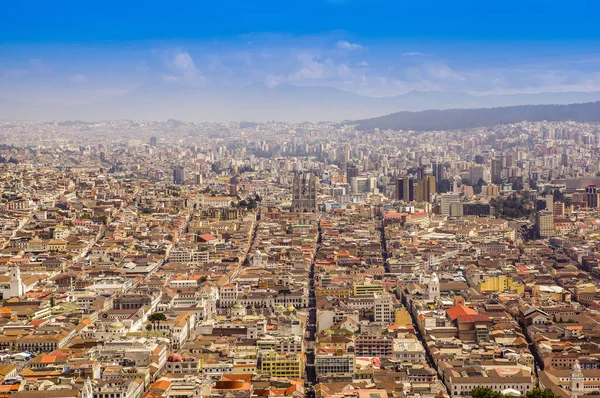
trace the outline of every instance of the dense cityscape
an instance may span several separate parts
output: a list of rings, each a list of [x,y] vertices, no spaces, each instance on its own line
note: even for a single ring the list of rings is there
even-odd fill
[[[569,122],[527,122],[466,130],[428,131],[358,130],[355,125],[331,123],[194,123],[171,120],[164,122],[136,121],[90,122],[0,122],[0,350],[0,397],[21,398],[198,398],[202,397],[439,398],[479,396],[577,397],[600,394],[600,190],[600,125]]]

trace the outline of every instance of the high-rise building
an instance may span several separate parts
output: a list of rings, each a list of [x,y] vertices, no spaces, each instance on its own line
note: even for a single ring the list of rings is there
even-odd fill
[[[430,175],[426,175],[418,182],[416,192],[416,202],[431,202],[432,197],[436,191],[436,181],[434,176]]]
[[[556,216],[564,216],[565,212],[565,204],[562,202],[555,202],[553,205],[553,215]]]
[[[436,179],[436,183],[439,184],[445,177],[445,164],[441,163],[434,162],[432,165],[433,175]]]
[[[396,200],[400,200],[399,201],[404,199],[404,179],[398,177],[395,182],[395,186]]]
[[[149,140],[149,144],[150,146],[155,147],[157,146],[158,140],[156,136],[151,136]]]
[[[469,180],[471,185],[476,185],[481,180],[479,179],[484,180],[484,166],[480,165],[474,165],[470,168],[469,175]]]
[[[491,177],[492,181],[490,182],[496,183],[502,180],[502,159],[492,159],[491,164]]]
[[[412,177],[406,176],[396,180],[396,196],[397,200],[401,200],[405,202],[411,202],[415,200],[415,194],[414,181]]]
[[[554,217],[552,212],[548,211],[541,211],[536,214],[536,232],[538,237],[542,238],[551,237],[555,235],[554,228]]]
[[[202,174],[198,173],[196,173],[195,178],[195,185],[202,185],[203,181]]]
[[[317,201],[316,199],[318,187],[318,180],[316,176],[312,175],[308,176],[307,173],[301,173],[294,175],[293,184],[293,194],[291,212],[315,212],[317,209]]]
[[[173,183],[176,184],[181,185],[185,183],[185,174],[184,167],[182,166],[175,166],[173,170]]]
[[[357,166],[355,165],[347,165],[346,170],[346,177],[347,177],[346,181],[349,183],[351,182],[351,178],[354,177],[358,177],[359,171]]]
[[[563,153],[561,156],[561,165],[567,167],[569,164],[568,155],[567,153]]]
[[[459,203],[460,201],[460,197],[458,194],[452,193],[441,194],[440,208],[440,212],[442,216],[450,216],[451,211],[450,213],[451,205],[454,203]]]
[[[553,211],[554,198],[553,194],[548,194],[545,196],[546,206],[546,210],[551,211]]]

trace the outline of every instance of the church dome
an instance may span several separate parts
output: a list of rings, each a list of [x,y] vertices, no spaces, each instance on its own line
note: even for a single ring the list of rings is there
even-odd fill
[[[115,320],[115,321],[109,324],[109,328],[113,330],[120,330],[125,328],[124,324],[118,320]]]
[[[182,357],[181,355],[176,353],[173,353],[169,355],[167,359],[168,362],[182,362]]]

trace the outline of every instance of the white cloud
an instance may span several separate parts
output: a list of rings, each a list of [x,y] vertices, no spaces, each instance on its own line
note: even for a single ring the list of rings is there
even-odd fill
[[[426,70],[429,76],[435,79],[442,80],[464,80],[464,77],[457,73],[451,68],[445,64],[429,64],[426,66]]]
[[[166,61],[166,66],[172,73],[163,76],[163,80],[169,82],[175,82],[187,85],[197,85],[203,83],[204,79],[204,76],[196,66],[192,57],[188,52],[182,51],[177,51]]]
[[[426,54],[419,52],[406,52],[402,54],[402,56],[407,57],[421,57],[426,56]]]
[[[199,73],[198,69],[197,69],[193,60],[189,53],[185,52],[178,52],[175,56],[173,62],[173,66],[180,72],[184,75],[195,75]]]
[[[369,66],[369,63],[363,60],[364,61],[360,61],[357,65],[357,66],[364,67]]]
[[[344,63],[338,63],[332,58],[326,58],[322,59],[318,57],[308,54],[303,54],[298,56],[298,58],[301,62],[301,68],[289,76],[289,80],[297,82],[309,80],[321,80],[345,78],[352,76],[352,70]]]
[[[351,43],[347,41],[343,40],[341,40],[337,42],[337,48],[349,50],[351,51],[364,49],[363,48],[363,46],[357,43]]]
[[[87,79],[85,75],[79,73],[70,77],[69,81],[72,83],[82,83],[86,81],[87,81]]]
[[[280,75],[268,74],[265,78],[265,85],[270,88],[274,88],[280,85],[284,82],[285,77]]]

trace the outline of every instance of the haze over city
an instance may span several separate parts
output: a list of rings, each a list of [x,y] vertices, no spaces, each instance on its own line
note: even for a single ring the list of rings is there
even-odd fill
[[[294,1],[17,1],[0,3],[0,398],[600,398],[600,63],[598,19],[600,4],[589,1],[450,1],[316,0]]]

